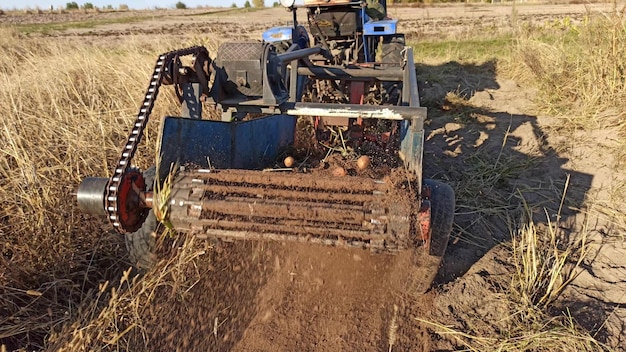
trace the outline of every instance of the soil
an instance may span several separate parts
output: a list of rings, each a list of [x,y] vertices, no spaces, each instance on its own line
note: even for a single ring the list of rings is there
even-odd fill
[[[454,233],[433,289],[421,296],[409,295],[399,282],[408,269],[407,258],[361,250],[288,243],[243,242],[203,243],[208,253],[185,267],[187,279],[195,280],[184,295],[178,296],[175,289],[160,287],[153,304],[143,313],[142,327],[131,331],[129,350],[140,350],[148,343],[148,350],[275,351],[447,351],[459,349],[458,343],[437,334],[415,318],[429,318],[461,329],[469,324],[485,324],[476,329],[489,332],[506,311],[493,288],[510,270],[501,259],[507,256],[505,245],[510,238],[509,223],[494,210],[504,209],[514,216],[521,210],[521,199],[511,194],[521,194],[527,202],[547,209],[551,217],[559,207],[560,193],[569,179],[567,205],[562,216],[563,232],[575,233],[591,215],[592,240],[601,245],[595,246],[592,258],[564,297],[574,318],[599,339],[617,350],[625,350],[626,293],[626,246],[622,243],[626,227],[608,216],[608,212],[583,212],[583,204],[597,204],[605,210],[619,198],[611,186],[625,184],[626,176],[619,172],[620,157],[601,153],[620,141],[614,130],[604,130],[591,135],[574,135],[572,139],[594,142],[570,145],[567,137],[558,137],[554,119],[537,114],[535,107],[536,91],[496,76],[495,64],[467,65],[448,64],[455,74],[442,83],[419,82],[423,100],[430,102],[424,154],[424,177],[443,180],[458,190]],[[458,33],[477,28],[494,29],[508,26],[513,20],[546,21],[565,18],[582,19],[588,9],[610,9],[610,4],[583,5],[462,5],[421,8],[392,8],[389,15],[400,19],[409,40]],[[108,24],[89,29],[74,29],[50,35],[88,38],[165,33],[182,36],[190,31],[222,36],[226,40],[258,39],[261,31],[271,26],[288,24],[290,15],[282,9],[268,9],[247,17],[246,30],[241,30],[241,18],[229,12],[219,15],[190,12],[180,17],[167,10],[161,17],[132,24]],[[443,99],[447,92],[467,92],[472,111]],[[495,188],[482,189],[476,178],[500,176]],[[478,175],[478,167],[484,154],[492,170]],[[418,79],[441,67],[418,66]],[[42,19],[35,15],[14,20],[23,23],[37,23]],[[516,169],[492,171],[502,159]],[[67,21],[65,17],[50,16],[45,21]],[[546,221],[544,213],[537,212],[537,221]],[[1,23],[12,23],[7,16],[0,16]]]
[[[376,254],[358,249],[343,249],[301,244],[238,242],[222,244],[199,262],[196,267],[202,278],[191,288],[183,301],[173,299],[167,289],[159,293],[150,314],[145,317],[143,327],[149,334],[149,350],[186,350],[192,345],[194,350],[243,351],[328,351],[373,349],[380,350],[387,349],[391,330],[396,336],[394,344],[398,350],[430,350],[427,332],[412,318],[419,306],[407,300],[398,289],[398,266],[405,262],[398,256]],[[425,303],[432,299],[432,294],[418,298]],[[137,346],[144,345],[138,334]],[[394,321],[398,328],[394,331],[391,326]]]

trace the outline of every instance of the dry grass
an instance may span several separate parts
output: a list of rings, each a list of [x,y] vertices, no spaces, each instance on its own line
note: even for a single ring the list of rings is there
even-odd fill
[[[501,318],[496,322],[472,323],[471,318],[460,325],[448,326],[436,318],[419,320],[428,326],[437,334],[471,351],[596,351],[608,349],[575,321],[567,310],[562,312],[556,308],[559,296],[581,269],[580,265],[588,252],[587,231],[585,227],[578,233],[567,238],[561,232],[561,212],[573,202],[566,197],[569,178],[564,182],[563,189],[557,190],[553,180],[550,185],[538,185],[538,189],[521,189],[516,191],[510,182],[517,180],[524,171],[538,166],[546,151],[537,150],[531,155],[516,153],[509,143],[511,126],[507,128],[505,121],[499,121],[499,132],[490,131],[490,138],[501,143],[500,149],[482,146],[475,149],[468,155],[460,154],[455,158],[463,158],[463,168],[458,181],[452,181],[457,196],[456,227],[457,239],[474,248],[488,249],[494,241],[490,238],[502,230],[497,225],[513,223],[512,219],[519,218],[518,212],[522,210],[521,220],[514,223],[509,237],[512,242],[503,244],[508,251],[501,259],[509,263],[507,280],[497,281],[490,289],[493,295],[507,310],[493,315]],[[444,105],[447,121],[453,121],[469,131],[485,128],[478,118],[493,113],[486,109],[476,107],[458,95],[449,93],[446,97]],[[539,203],[548,206],[557,216],[552,218],[547,209],[545,216],[538,216],[534,213]],[[533,193],[536,203],[529,206],[524,199],[526,192]],[[447,174],[455,176],[454,170],[449,169]],[[450,138],[455,134],[449,133],[446,137]]]
[[[533,210],[525,204],[525,209],[512,234],[512,244],[508,250],[514,269],[510,274],[510,283],[509,287],[496,285],[491,288],[499,300],[506,302],[507,312],[501,312],[501,321],[494,323],[493,331],[485,331],[484,327],[479,331],[473,331],[471,325],[462,331],[430,320],[418,319],[443,337],[450,338],[471,351],[609,351],[608,347],[599,342],[576,322],[567,311],[557,311],[555,304],[559,296],[582,269],[581,265],[589,251],[586,226],[578,235],[565,238],[560,231],[560,210],[554,223],[549,222],[546,226],[533,220]],[[503,323],[507,328],[502,328]]]
[[[518,232],[518,236],[514,236],[512,241],[515,267],[516,271],[511,287],[519,297],[525,306],[534,306],[541,309],[546,309],[553,304],[573,278],[574,274],[564,275],[563,272],[573,251],[579,251],[579,247],[567,246],[564,250],[559,247],[556,234],[557,229],[549,224],[544,232],[539,234],[547,238],[539,241],[537,226],[533,221],[523,221]],[[575,266],[579,266],[584,256],[580,255]],[[583,246],[586,238],[582,238]]]
[[[510,145],[515,141],[510,135],[512,126],[500,121],[496,124],[492,118],[494,112],[474,105],[457,93],[449,92],[444,99],[445,120],[460,125],[459,131],[444,132],[449,144],[459,146],[461,152],[453,157],[462,161],[446,166],[447,181],[455,190],[457,202],[455,225],[456,240],[483,249],[489,249],[493,244],[494,240],[498,242],[504,239],[503,232],[508,230],[503,225],[510,221],[510,214],[520,208],[519,200],[514,196],[514,189],[510,186],[523,172],[536,166],[543,156],[541,150],[532,156],[514,151]],[[478,145],[469,137],[483,134],[485,135],[485,143]],[[430,135],[425,142],[429,143]]]
[[[507,351],[524,352],[556,351],[560,352],[581,351],[595,352],[602,351],[609,351],[610,349],[598,342],[590,335],[576,324],[570,316],[550,317],[536,310],[531,317],[525,316],[519,319],[517,329],[511,329],[502,336],[492,336],[476,335],[456,330],[434,322],[421,319],[418,320],[434,328],[437,334],[453,338],[465,347],[467,351],[478,352],[503,352]]]
[[[561,128],[590,129],[616,125],[626,132],[626,113],[623,105],[626,100],[626,8],[615,8],[613,12],[604,14],[589,14],[579,25],[565,20],[551,26],[547,30],[558,35],[546,36],[545,31],[532,31],[518,40],[517,52],[531,73],[531,79],[539,84],[541,92],[540,104],[546,113],[560,117],[564,123]]]
[[[195,249],[192,236],[179,239],[184,241],[178,245],[173,246],[178,248],[175,255],[160,261],[154,268],[141,277],[136,276],[131,279],[130,269],[126,270],[116,287],[109,287],[109,281],[102,283],[94,299],[85,301],[79,308],[77,319],[73,320],[71,324],[67,324],[57,333],[53,333],[49,339],[49,349],[56,351],[67,351],[116,350],[121,347],[125,350],[135,350],[141,347],[133,344],[127,333],[133,331],[135,336],[140,336],[142,341],[148,341],[148,334],[142,325],[142,318],[158,295],[184,295],[200,278],[200,274],[191,272],[185,269],[197,258],[204,255],[206,251]]]
[[[551,145],[565,156],[575,155],[582,145],[594,145],[594,154],[607,161],[607,166],[617,175],[626,170],[625,158],[626,152],[626,7],[619,7],[613,1],[613,10],[605,13],[588,13],[579,24],[566,18],[560,21],[555,21],[544,28],[534,28],[518,38],[516,50],[525,65],[521,78],[539,88],[538,105],[544,112],[557,118],[557,122],[545,127],[554,136],[558,136]],[[606,226],[607,241],[623,241],[626,224],[626,217],[621,209],[626,191],[624,177],[616,176],[605,182],[601,189],[591,190],[587,195],[587,214]]]
[[[42,349],[45,336],[64,322],[76,316],[78,307],[84,302],[94,298],[100,284],[118,279],[122,271],[128,264],[121,261],[125,256],[123,240],[104,223],[83,215],[75,207],[73,193],[83,176],[108,176],[113,160],[119,156],[119,148],[137,111],[151,69],[157,54],[181,46],[180,40],[161,38],[147,42],[142,38],[128,37],[114,45],[105,41],[87,44],[80,40],[28,38],[9,28],[1,28],[0,33],[0,60],[4,63],[0,69],[0,159],[0,341],[10,349],[21,347]],[[153,165],[157,123],[153,123],[134,162],[144,168]],[[177,110],[173,94],[163,93],[153,113],[153,119]]]
[[[177,173],[178,168],[177,164],[171,164],[165,180],[159,180],[158,178],[160,174],[159,166],[161,165],[160,158],[158,154],[154,160],[157,160],[156,167],[156,171],[157,179],[155,183],[156,185],[156,189],[153,196],[154,200],[153,211],[156,217],[156,219],[168,229],[172,230],[173,226],[169,219],[169,206],[168,206],[171,194],[171,187]]]
[[[455,340],[457,345],[471,351],[595,351],[610,350],[576,322],[567,310],[559,311],[559,297],[581,269],[582,262],[589,251],[587,223],[567,240],[560,231],[560,208],[556,219],[551,222],[549,213],[542,222],[532,218],[535,204],[531,207],[524,203],[524,210],[522,218],[511,233],[512,243],[508,254],[512,265],[509,283],[493,286],[492,291],[511,311],[502,313],[502,321],[493,324],[493,331],[478,329],[472,321],[452,327],[432,319],[420,319],[444,339]],[[554,135],[565,135],[570,143],[579,143],[574,132],[578,130],[590,131],[610,127],[625,132],[626,70],[626,18],[623,10],[602,16],[590,16],[578,26],[566,21],[558,28],[529,28],[516,40],[513,57],[522,57],[526,68],[515,67],[516,60],[498,57],[498,73],[509,77],[524,78],[529,85],[536,85],[540,89],[537,102],[544,112],[558,117],[561,121],[548,131]],[[515,167],[532,168],[532,160],[527,160],[528,165],[519,165],[520,159],[509,159],[506,154],[483,154],[479,148],[463,164],[464,177],[454,187],[457,194],[457,220],[469,216],[475,217],[469,225],[457,222],[456,232],[461,240],[479,248],[493,223],[510,221],[515,207],[510,198],[517,198],[517,194],[507,194],[506,180],[516,178]],[[624,216],[618,210],[623,198],[623,190],[610,190],[616,197],[598,207],[588,204],[578,211],[597,217],[599,211],[610,228],[624,229]],[[460,123],[466,128],[472,124],[473,118],[480,111],[456,94],[448,94],[443,105],[451,121]],[[616,149],[604,150],[612,155],[624,155],[624,144],[619,142]],[[486,231],[471,231],[475,224],[481,224]],[[563,193],[560,207],[564,207],[565,197]],[[545,198],[548,204],[554,203],[553,199]],[[609,187],[620,188],[617,183]]]
[[[532,307],[542,311],[546,311],[553,306],[561,293],[574,279],[590,249],[588,241],[588,231],[585,223],[580,233],[569,238],[565,238],[560,232],[560,219],[569,181],[568,177],[554,223],[546,210],[547,224],[539,230],[532,219],[532,210],[524,203],[525,210],[521,224],[513,238],[512,243],[513,263],[516,269],[511,285],[513,292],[519,297],[518,301],[525,307]]]

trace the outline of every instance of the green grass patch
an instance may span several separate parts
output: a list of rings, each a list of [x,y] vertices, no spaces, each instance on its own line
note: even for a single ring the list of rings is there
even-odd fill
[[[482,62],[497,58],[507,57],[511,55],[512,45],[515,39],[509,34],[504,35],[497,35],[493,37],[478,38],[462,40],[458,39],[438,41],[410,42],[408,44],[414,48],[414,53],[415,61],[427,63],[456,61],[461,63],[472,62]]]

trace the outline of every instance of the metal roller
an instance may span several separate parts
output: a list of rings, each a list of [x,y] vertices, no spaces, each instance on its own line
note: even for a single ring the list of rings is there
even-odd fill
[[[87,177],[80,184],[76,194],[79,209],[83,212],[95,215],[106,215],[104,204],[105,190],[109,181],[109,178],[97,177]]]
[[[356,177],[339,178],[330,176],[296,173],[272,174],[249,170],[216,170],[209,172],[182,172],[172,185],[169,212],[169,220],[176,230],[229,240],[242,239],[286,240],[300,242],[321,243],[338,246],[356,247],[392,252],[408,248],[417,240],[415,225],[412,214],[416,209],[417,199],[412,202],[406,191],[402,191],[392,182]]]

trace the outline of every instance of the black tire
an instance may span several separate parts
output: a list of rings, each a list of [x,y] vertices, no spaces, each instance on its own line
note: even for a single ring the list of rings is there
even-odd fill
[[[155,252],[157,233],[159,224],[153,211],[149,211],[148,215],[141,228],[134,232],[125,234],[125,241],[129,256],[130,261],[133,266],[141,271],[146,271],[152,268],[156,262],[156,256]],[[153,166],[146,170],[143,174],[147,187],[147,191],[153,190],[156,173],[156,168]]]
[[[405,40],[403,35],[397,35],[395,36],[388,36],[383,38],[382,47],[382,63],[387,63],[396,65],[400,65],[403,61],[402,52],[405,46]],[[388,65],[382,65],[386,67]]]
[[[403,35],[384,37],[382,44],[382,68],[393,67],[397,67],[402,63],[403,59],[402,52],[405,46],[405,40]],[[400,98],[402,86],[402,82],[384,82],[383,87],[385,91],[383,95],[383,102],[394,105],[398,105]]]
[[[422,182],[431,189],[431,242],[429,252],[431,256],[443,257],[445,253],[453,225],[455,205],[455,195],[453,189],[447,184],[430,179],[426,179]]]
[[[434,180],[426,179],[423,184],[429,187],[431,191],[430,202],[431,200],[431,242],[428,250],[422,246],[414,249],[410,254],[410,264],[408,276],[404,289],[408,294],[416,296],[425,293],[431,286],[439,270],[448,242],[451,232],[453,224],[455,204],[455,198],[453,189],[448,185]]]

